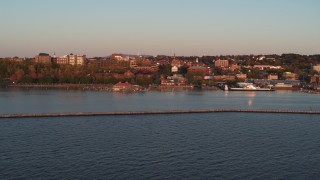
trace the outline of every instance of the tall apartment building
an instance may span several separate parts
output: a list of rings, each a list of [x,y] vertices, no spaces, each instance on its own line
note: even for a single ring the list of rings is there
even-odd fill
[[[221,59],[215,61],[215,67],[228,67],[229,65],[229,61],[227,60],[219,60]]]

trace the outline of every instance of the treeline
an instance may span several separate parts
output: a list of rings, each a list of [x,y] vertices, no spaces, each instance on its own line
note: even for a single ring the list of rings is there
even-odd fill
[[[119,81],[123,82],[127,81],[133,84],[143,85],[142,86],[151,84],[156,83],[160,83],[159,78],[161,77],[158,72],[154,73],[146,71],[138,71],[136,72],[129,68],[129,64],[124,62],[118,62],[110,60],[102,64],[98,61],[84,66],[61,65],[55,64],[50,64],[36,63],[30,60],[20,62],[0,59],[0,84],[4,82],[27,83],[27,84],[34,83],[46,84],[59,83],[63,84],[67,83],[74,84],[115,84],[119,82]],[[128,76],[124,75],[128,70],[133,73]],[[168,71],[168,68],[163,68],[160,72]]]
[[[117,80],[114,78],[101,78],[94,76],[98,72],[112,72],[107,68],[102,68],[98,65],[78,66],[52,64],[35,63],[32,61],[26,61],[20,62],[5,60],[0,60],[0,79],[13,81],[19,83],[45,83],[43,84],[52,83],[79,83],[83,84],[96,83],[116,83]]]
[[[143,66],[147,66],[163,61],[167,61],[167,64],[160,64],[158,72],[140,71],[136,71],[130,68],[129,62],[112,60],[113,59],[103,60],[95,60],[84,66],[78,66],[51,64],[36,63],[31,59],[26,60],[19,62],[0,58],[0,84],[6,81],[21,83],[37,83],[46,84],[57,83],[88,84],[114,84],[120,81],[127,81],[133,84],[143,85],[156,84],[160,84],[160,79],[172,75],[170,62],[173,60],[173,56],[159,56],[157,57],[151,57],[147,59],[137,59],[137,64]],[[298,74],[301,80],[310,75],[319,74],[319,72],[312,70],[312,66],[320,63],[320,55],[310,55],[310,56],[295,54],[284,54],[282,55],[265,55],[264,60],[259,60],[259,56],[250,55],[230,56],[207,56],[199,57],[193,56],[187,57],[179,56],[175,57],[183,62],[195,62],[197,59],[199,63],[203,63],[212,68],[212,72],[216,75],[234,75],[240,73],[247,74],[247,78],[265,78],[266,74],[275,73],[281,78],[283,72],[292,72]],[[230,64],[235,64],[243,67],[264,64],[281,66],[285,69],[275,70],[267,70],[263,71],[256,69],[248,69],[242,68],[234,70],[214,68],[214,61],[219,59],[228,59]],[[188,83],[193,83],[198,82],[205,75],[188,72],[188,66],[184,65],[179,68],[179,74],[188,79]],[[133,74],[125,75],[128,70]]]

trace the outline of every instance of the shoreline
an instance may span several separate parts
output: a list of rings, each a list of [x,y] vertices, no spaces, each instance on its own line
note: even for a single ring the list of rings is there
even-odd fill
[[[82,90],[95,91],[99,91],[116,92],[114,91],[113,90],[113,85],[111,84],[12,84],[2,87],[5,88],[12,88],[33,89],[43,89],[45,90],[50,89],[71,90]],[[153,85],[151,86],[138,88],[138,90],[130,90],[127,92],[132,92],[153,91],[164,91],[162,92],[173,91],[190,90],[194,90],[194,87],[190,85],[183,85],[165,86],[159,85],[155,86]],[[205,87],[201,89],[204,90],[219,90],[219,88],[215,87]],[[125,92],[127,91],[122,91]]]
[[[8,84],[0,87],[4,89],[10,88],[33,89],[37,89],[46,90],[50,89],[65,90],[71,90],[92,91],[97,91],[116,92],[114,91],[113,90],[113,85],[111,84]],[[197,90],[212,91],[216,91],[221,90],[221,88],[214,86],[208,86],[197,89],[190,85],[175,85],[173,86],[153,85],[151,86],[138,88],[138,90],[130,91],[127,92],[138,92],[152,91],[171,92],[187,90]],[[314,94],[320,94],[320,91],[297,88],[276,88],[275,91],[298,91],[303,93]],[[122,92],[126,92],[127,91],[120,91]]]

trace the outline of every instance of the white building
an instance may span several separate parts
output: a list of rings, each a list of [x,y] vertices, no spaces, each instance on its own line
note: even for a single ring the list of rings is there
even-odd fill
[[[86,61],[86,55],[75,55],[71,53],[72,54],[62,56],[55,58],[55,62],[58,64],[62,64],[77,65],[85,65]]]
[[[86,61],[86,55],[77,55],[76,61],[76,65],[84,65]]]
[[[178,72],[178,67],[177,66],[173,66],[171,69],[172,72],[174,73]]]

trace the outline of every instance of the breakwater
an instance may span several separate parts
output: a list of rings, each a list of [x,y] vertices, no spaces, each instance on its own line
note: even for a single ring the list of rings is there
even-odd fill
[[[131,115],[151,115],[172,114],[177,114],[198,113],[277,113],[298,114],[309,114],[320,115],[320,111],[310,110],[265,110],[243,109],[207,109],[205,110],[172,110],[150,111],[139,111],[117,112],[85,112],[63,113],[50,113],[28,114],[0,114],[0,118],[27,118],[48,117],[67,117],[88,116],[110,116]]]

